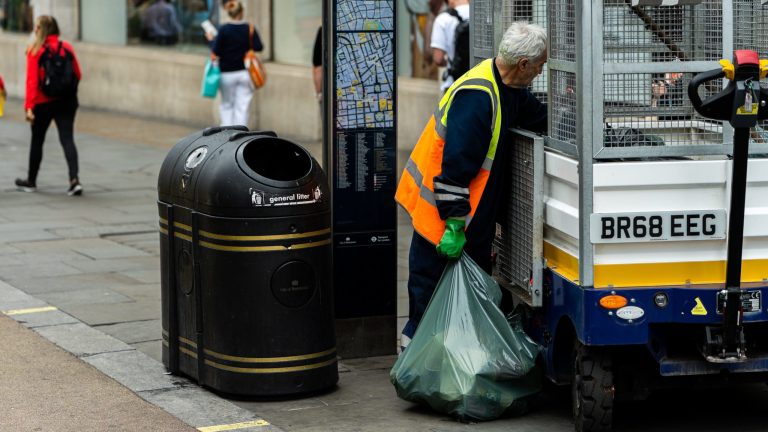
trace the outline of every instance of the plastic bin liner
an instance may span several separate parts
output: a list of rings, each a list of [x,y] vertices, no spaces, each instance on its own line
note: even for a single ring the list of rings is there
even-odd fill
[[[501,299],[501,290],[497,283],[464,253],[459,260],[448,263],[411,343],[398,359],[390,372],[390,378],[400,398],[413,402],[425,404],[442,413],[449,414],[465,420],[491,420],[499,417],[506,411],[520,410],[522,405],[527,405],[525,398],[539,392],[541,383],[537,370],[532,371],[539,347],[523,331],[520,325],[511,325],[498,306]]]

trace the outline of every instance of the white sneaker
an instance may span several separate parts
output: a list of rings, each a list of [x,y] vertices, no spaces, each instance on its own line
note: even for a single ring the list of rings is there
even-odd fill
[[[400,350],[399,355],[402,354],[407,347],[410,343],[412,339],[406,335],[405,334],[401,334],[400,341]]]

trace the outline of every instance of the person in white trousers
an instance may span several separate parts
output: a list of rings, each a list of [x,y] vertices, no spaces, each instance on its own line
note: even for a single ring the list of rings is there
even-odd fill
[[[206,33],[207,38],[211,41],[211,48],[214,54],[218,59],[221,72],[220,88],[222,100],[220,106],[221,126],[241,125],[248,126],[249,108],[255,90],[248,72],[244,65],[244,56],[248,50],[260,51],[264,48],[259,35],[255,28],[251,35],[251,25],[247,22],[243,21],[244,9],[241,1],[230,1],[225,2],[224,7],[232,21],[221,26],[216,35]]]
[[[254,88],[247,70],[240,70],[232,72],[222,72],[221,75],[220,87],[222,100],[220,106],[221,126],[240,125],[248,125],[248,120],[249,108],[254,92]]]

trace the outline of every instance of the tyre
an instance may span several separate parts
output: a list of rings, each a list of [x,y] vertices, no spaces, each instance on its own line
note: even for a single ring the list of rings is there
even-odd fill
[[[572,383],[572,403],[575,428],[576,432],[608,431],[612,430],[612,422],[615,390],[611,354],[603,349],[584,346],[577,342],[574,357],[574,375]]]

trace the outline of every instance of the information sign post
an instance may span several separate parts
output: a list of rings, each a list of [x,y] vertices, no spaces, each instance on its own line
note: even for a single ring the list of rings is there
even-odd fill
[[[396,182],[396,122],[395,115],[396,91],[395,0],[325,0],[324,5],[324,51],[326,109],[325,113],[324,162],[330,178],[333,204],[333,248],[335,308],[337,327],[338,352],[344,358],[393,354],[396,346],[396,285],[397,281],[396,212],[394,197]]]

